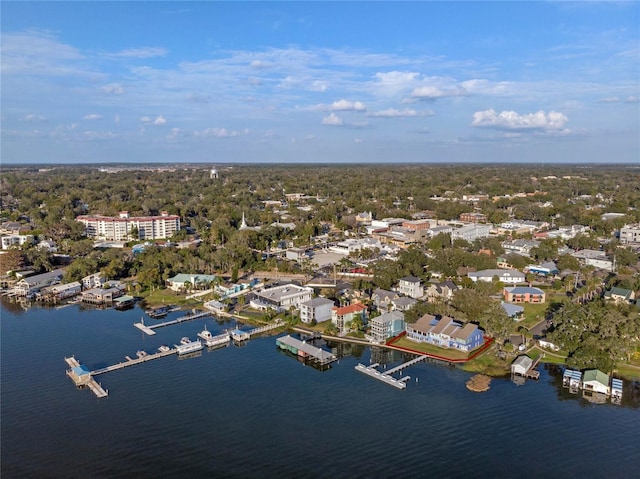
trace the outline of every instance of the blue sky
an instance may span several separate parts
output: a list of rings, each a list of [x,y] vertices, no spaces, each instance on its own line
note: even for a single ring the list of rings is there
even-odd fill
[[[560,163],[564,162],[640,162],[640,2],[17,2],[1,2],[1,75],[2,163],[210,162],[507,162]]]

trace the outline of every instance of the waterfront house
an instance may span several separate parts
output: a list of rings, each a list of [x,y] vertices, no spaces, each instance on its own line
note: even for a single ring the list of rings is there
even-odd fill
[[[320,323],[331,319],[331,311],[334,306],[334,302],[333,301],[323,297],[317,297],[300,304],[300,318],[303,323],[309,324],[313,322]]]
[[[466,275],[474,282],[480,281],[491,282],[496,278],[498,281],[509,284],[525,283],[525,274],[517,270],[501,269],[488,269],[475,272],[470,272]]]
[[[206,287],[215,281],[216,277],[215,275],[193,274],[188,274],[180,273],[171,278],[167,279],[166,284],[169,289],[177,292],[192,289],[197,289],[202,286]]]
[[[313,293],[313,288],[309,287],[302,287],[292,283],[263,289],[255,292],[250,302],[251,307],[261,310],[272,309],[277,311],[286,310],[292,308],[299,309],[300,305],[305,302],[311,300]]]
[[[404,321],[404,313],[400,311],[391,311],[369,319],[370,331],[368,336],[371,341],[377,343],[383,343],[388,339],[396,336],[405,330]]]
[[[610,386],[609,388],[610,380],[609,375],[597,369],[593,369],[584,371],[582,382],[582,389],[587,392],[600,393],[606,395],[610,395]]]
[[[114,299],[122,295],[122,290],[116,287],[112,287],[108,288],[95,288],[87,290],[82,292],[81,297],[81,301],[85,303],[93,304],[98,305],[111,304]]]
[[[450,317],[438,317],[426,314],[413,323],[406,324],[407,338],[412,341],[428,343],[441,347],[459,349],[468,352],[478,347],[483,343],[484,337],[483,332],[475,324],[469,323],[464,325]]]
[[[510,303],[535,303],[537,304],[544,303],[546,296],[544,291],[535,287],[529,287],[520,286],[516,287],[505,287],[503,291],[504,300]]]
[[[210,300],[212,301],[205,302],[203,305],[206,309],[215,313],[222,313],[226,312],[227,308],[227,307],[224,303],[218,302],[220,301]]]
[[[59,300],[75,296],[81,293],[82,288],[80,282],[76,281],[68,283],[51,286],[50,291],[54,298]]]
[[[64,274],[64,270],[60,269],[57,269],[52,271],[36,275],[26,277],[18,281],[13,287],[13,292],[16,296],[23,297],[28,297],[33,295],[45,287],[59,283]]]
[[[351,322],[358,317],[364,325],[367,320],[367,310],[366,306],[360,303],[356,303],[342,307],[332,307],[331,319],[332,323],[336,326],[340,334],[348,333],[351,329]]]
[[[515,359],[511,366],[511,374],[522,376],[526,376],[527,373],[532,366],[533,362],[531,358],[526,355],[521,355]]]
[[[416,277],[412,276],[408,276],[400,279],[399,282],[398,292],[406,296],[416,299],[421,298],[424,294],[424,290],[420,279]]]
[[[82,286],[83,290],[95,288],[100,288],[106,281],[105,277],[104,279],[101,272],[97,272],[82,278],[81,283],[82,281]]]

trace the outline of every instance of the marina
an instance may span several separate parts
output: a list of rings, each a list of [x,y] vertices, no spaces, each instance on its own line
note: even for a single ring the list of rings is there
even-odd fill
[[[108,396],[108,391],[102,388],[102,387],[92,376],[94,375],[85,366],[81,365],[77,359],[73,356],[64,359],[70,367],[66,374],[72,379],[77,387],[88,387],[98,398],[102,398]]]
[[[187,354],[199,351],[203,349],[203,344],[198,340],[192,341],[187,337],[183,337],[180,342],[180,344],[175,346],[177,354],[180,355]]]

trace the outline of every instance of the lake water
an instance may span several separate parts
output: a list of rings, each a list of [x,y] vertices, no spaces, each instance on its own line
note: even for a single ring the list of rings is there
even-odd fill
[[[162,344],[176,344],[183,335],[194,339],[205,324],[214,333],[232,326],[207,318],[159,329],[156,336],[147,336],[132,326],[144,314],[139,310],[84,310],[76,305],[58,309],[32,308],[26,311],[4,303],[1,312],[1,478],[202,478],[324,478],[589,477],[640,478],[640,384],[626,382],[623,405],[594,405],[563,390],[559,368],[542,369],[540,380],[517,386],[508,379],[494,379],[488,392],[475,394],[464,387],[471,374],[442,364],[420,363],[404,371],[411,379],[406,390],[398,390],[355,371],[357,362],[389,361],[389,367],[401,363],[402,355],[339,344],[340,361],[326,371],[315,370],[276,348],[274,336],[254,339],[239,347],[234,345],[182,360],[173,355],[97,377],[110,396],[99,400],[87,389],[78,391],[66,374],[65,357],[73,355],[91,369],[118,362],[142,349],[152,353]],[[177,318],[185,313],[172,313],[167,319]]]

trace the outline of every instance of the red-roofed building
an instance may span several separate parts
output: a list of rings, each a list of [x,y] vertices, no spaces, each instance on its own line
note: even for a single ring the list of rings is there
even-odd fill
[[[362,321],[363,324],[366,323],[367,315],[367,307],[363,304],[359,303],[355,303],[350,305],[342,307],[336,307],[332,308],[331,317],[331,321],[338,329],[339,333],[346,333],[350,331],[351,323],[354,319],[359,317]]]

